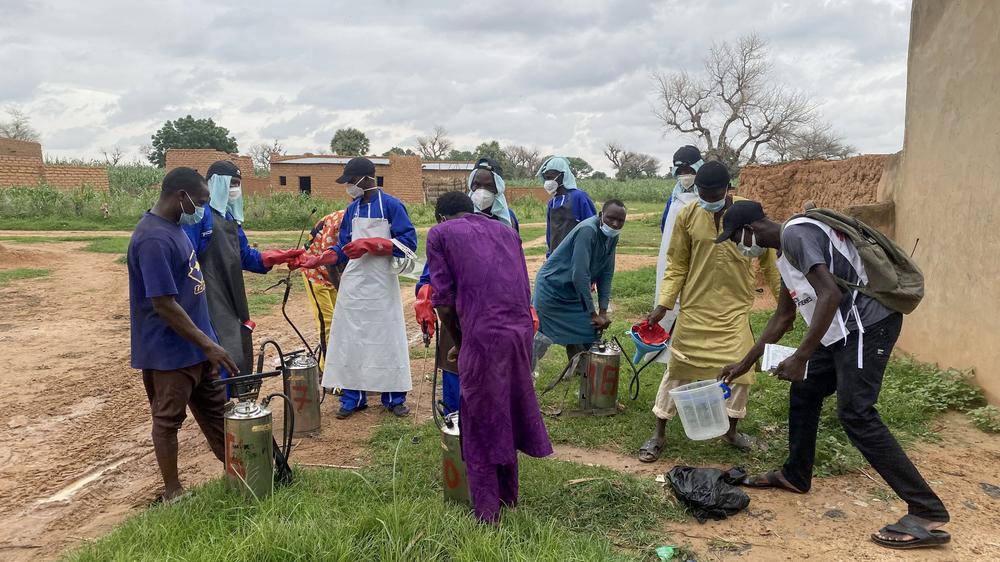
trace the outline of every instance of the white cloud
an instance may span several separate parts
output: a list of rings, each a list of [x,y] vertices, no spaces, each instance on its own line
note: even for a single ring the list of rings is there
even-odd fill
[[[462,149],[493,139],[537,147],[545,153],[577,154],[606,170],[601,147],[610,139],[665,160],[685,138],[662,130],[652,114],[652,72],[685,69],[696,73],[710,45],[754,31],[770,41],[777,72],[783,81],[814,96],[825,118],[862,152],[892,152],[902,144],[909,3],[903,0],[702,1],[673,0],[559,1],[517,0],[422,2],[407,0],[349,3],[309,0],[292,3],[178,0],[170,3],[137,3],[124,0],[50,1],[5,0],[0,10],[0,105],[19,104],[42,133],[46,151],[60,156],[93,157],[115,143],[134,155],[164,120],[185,116],[210,117],[231,130],[241,147],[278,138],[291,151],[321,151],[337,127],[354,126],[367,132],[377,153],[394,145],[411,146],[416,136],[441,123]]]

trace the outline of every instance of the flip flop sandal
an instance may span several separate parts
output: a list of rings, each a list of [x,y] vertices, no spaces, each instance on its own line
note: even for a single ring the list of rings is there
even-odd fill
[[[742,485],[746,487],[763,489],[772,488],[782,489],[797,494],[804,494],[805,492],[799,490],[784,482],[778,470],[772,470],[765,473],[752,477],[748,476],[743,480]],[[763,476],[764,482],[758,481]]]
[[[665,444],[663,443],[657,443],[656,438],[651,438],[643,444],[639,451],[638,460],[645,463],[652,463],[658,461],[661,455]]]
[[[881,546],[892,549],[909,549],[922,548],[947,544],[951,538],[949,533],[940,529],[928,530],[922,526],[920,520],[911,515],[904,515],[897,523],[883,527],[878,533],[871,536],[872,541]],[[896,540],[879,536],[887,532],[909,535],[914,538],[907,540]]]
[[[732,442],[724,439],[728,444],[741,451],[750,451],[754,445],[754,440],[748,435],[744,433],[738,432]]]

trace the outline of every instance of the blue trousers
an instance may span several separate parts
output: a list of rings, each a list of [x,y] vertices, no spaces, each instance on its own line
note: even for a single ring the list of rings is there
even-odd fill
[[[446,415],[459,410],[460,394],[459,376],[455,373],[447,370],[442,370],[442,398]]]
[[[345,410],[352,411],[356,409],[367,405],[367,393],[364,391],[342,389],[340,399],[341,405]],[[405,402],[407,392],[381,392],[381,402],[383,406],[389,409]]]

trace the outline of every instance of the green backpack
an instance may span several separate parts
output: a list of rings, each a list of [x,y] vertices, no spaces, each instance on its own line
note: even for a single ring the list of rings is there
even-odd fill
[[[924,295],[924,277],[920,269],[900,247],[882,233],[855,218],[830,209],[820,208],[809,208],[803,213],[793,216],[789,220],[804,217],[818,221],[849,237],[857,250],[868,278],[868,285],[862,286],[849,283],[836,277],[837,284],[848,290],[855,290],[877,300],[890,309],[906,314],[911,313],[921,301]],[[785,253],[786,260],[790,257]]]

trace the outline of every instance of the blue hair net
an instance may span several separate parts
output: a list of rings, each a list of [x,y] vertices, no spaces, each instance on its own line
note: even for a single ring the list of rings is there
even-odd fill
[[[505,183],[502,177],[495,172],[491,172],[493,176],[497,191],[491,210],[491,214],[496,217],[507,225],[512,227],[512,222],[510,218],[509,207],[505,197]],[[471,187],[474,177],[478,171],[486,168],[474,168],[468,177],[467,184],[469,191],[468,195],[472,195]]]
[[[558,171],[563,173],[563,186],[568,190],[578,189],[574,175],[567,159],[560,156],[553,156],[543,163],[536,175],[539,180],[543,180],[544,173],[550,170]]]
[[[237,222],[242,224],[244,217],[243,197],[242,193],[237,199],[231,202],[229,199],[229,192],[232,176],[227,176],[215,174],[209,178],[208,183],[210,198],[210,207],[225,217],[227,211],[232,215]]]

